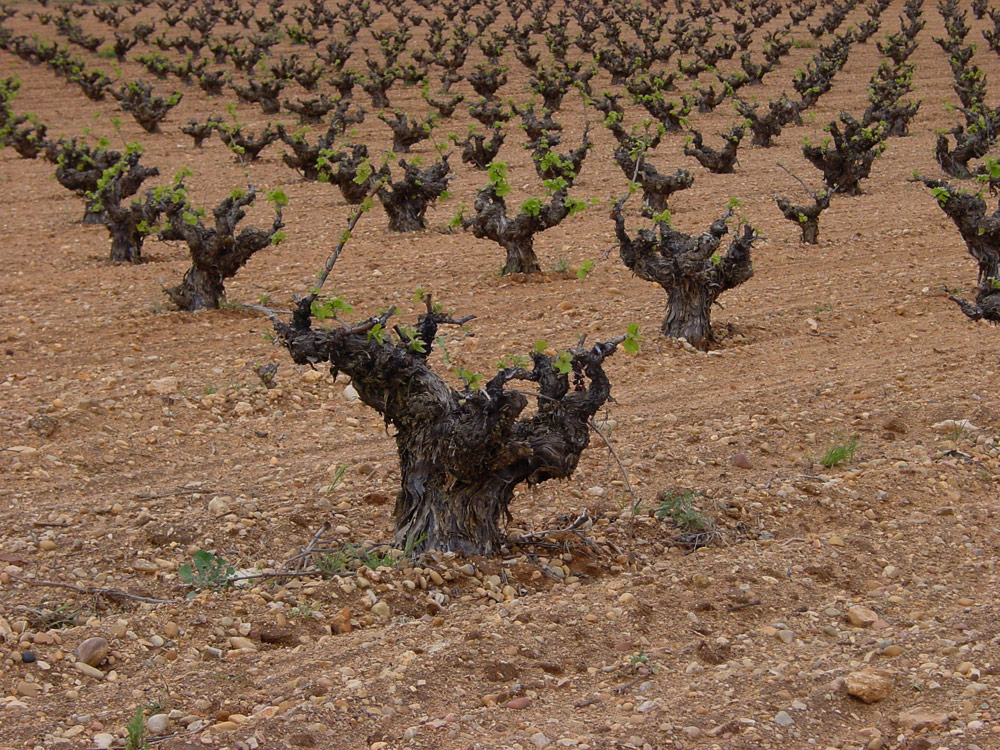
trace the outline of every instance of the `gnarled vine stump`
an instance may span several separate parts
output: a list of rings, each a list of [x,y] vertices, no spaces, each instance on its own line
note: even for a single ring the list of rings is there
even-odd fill
[[[667,337],[685,339],[696,348],[707,349],[713,341],[710,320],[710,308],[721,293],[744,283],[754,275],[749,252],[757,236],[750,225],[744,225],[742,235],[735,237],[724,256],[719,251],[722,239],[730,231],[727,222],[733,212],[729,211],[710,225],[709,231],[697,236],[685,234],[672,228],[665,222],[658,222],[654,230],[640,230],[634,239],[627,234],[621,199],[615,205],[612,211],[621,257],[626,266],[641,279],[659,284],[668,294],[667,312],[660,329]]]
[[[588,421],[610,397],[610,383],[603,369],[604,360],[615,351],[622,338],[571,351],[570,373],[560,372],[555,358],[534,352],[532,368],[510,367],[500,371],[480,390],[450,388],[430,367],[427,360],[440,324],[458,323],[429,306],[408,336],[397,326],[397,337],[384,328],[393,311],[357,326],[324,331],[312,328],[310,308],[313,296],[300,300],[290,325],[275,319],[277,337],[298,364],[329,364],[331,371],[349,374],[362,402],[379,412],[394,429],[402,477],[394,513],[396,544],[417,553],[429,549],[459,551],[467,554],[496,555],[506,541],[503,529],[516,486],[571,476],[590,438]],[[529,406],[529,398],[519,390],[507,390],[512,381],[532,381],[539,387],[532,416],[521,416]]]
[[[971,320],[985,319],[1000,324],[1000,208],[988,215],[985,202],[977,195],[957,190],[945,181],[920,177],[921,181],[931,190],[945,214],[954,222],[966,244],[968,252],[978,262],[977,295],[974,303],[954,296],[950,297]]]

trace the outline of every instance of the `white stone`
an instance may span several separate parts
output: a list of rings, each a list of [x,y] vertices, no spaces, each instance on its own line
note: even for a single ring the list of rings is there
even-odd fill
[[[949,419],[932,425],[932,428],[935,432],[943,434],[953,432],[962,431],[977,432],[981,430],[967,419]]]
[[[170,721],[167,714],[160,713],[151,716],[147,719],[146,724],[147,730],[153,735],[162,735],[168,732]]]

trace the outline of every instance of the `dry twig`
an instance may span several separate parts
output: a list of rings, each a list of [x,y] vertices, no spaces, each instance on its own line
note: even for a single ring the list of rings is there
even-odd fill
[[[130,594],[116,589],[106,588],[100,588],[82,587],[67,583],[29,579],[18,576],[12,574],[11,579],[28,585],[61,588],[93,596],[103,596],[110,599],[124,599],[155,604],[176,603],[175,600],[158,599]]]

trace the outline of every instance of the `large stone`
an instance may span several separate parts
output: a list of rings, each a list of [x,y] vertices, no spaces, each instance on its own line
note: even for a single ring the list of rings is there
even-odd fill
[[[148,385],[148,392],[152,395],[159,395],[164,396],[172,394],[178,390],[178,378],[173,376],[166,377],[151,381]]]
[[[856,627],[870,627],[879,620],[879,616],[870,608],[859,605],[854,605],[847,611],[847,619],[850,624]]]
[[[350,608],[345,606],[330,620],[330,625],[334,633],[339,634],[343,634],[350,633],[352,629],[351,620],[352,612]]]
[[[844,683],[848,694],[868,704],[874,703],[882,700],[891,694],[894,684],[893,673],[887,670],[868,667],[847,676]]]
[[[754,468],[748,457],[743,453],[737,453],[730,458],[731,462],[734,467],[748,470]]]
[[[109,644],[107,640],[102,637],[93,637],[85,640],[79,644],[75,652],[77,660],[92,667],[99,667],[107,658],[109,650]]]
[[[915,732],[924,729],[934,727],[942,727],[948,724],[949,718],[947,713],[932,712],[920,707],[918,707],[902,713],[897,717],[896,722],[901,729]]]
[[[16,694],[25,697],[36,697],[42,693],[42,686],[37,683],[20,680],[16,686]]]
[[[167,714],[159,713],[161,714],[155,714],[149,717],[146,722],[146,726],[151,735],[163,735],[167,733],[170,725],[170,721]]]

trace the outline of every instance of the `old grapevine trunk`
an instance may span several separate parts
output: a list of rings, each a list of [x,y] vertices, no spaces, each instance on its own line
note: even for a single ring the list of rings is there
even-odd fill
[[[794,222],[801,228],[801,242],[805,244],[818,244],[819,223],[820,214],[829,207],[833,190],[824,190],[812,195],[813,199],[813,206],[794,205],[786,198],[776,198],[776,202],[786,219]]]
[[[980,196],[954,189],[948,182],[926,178],[917,178],[932,190],[941,208],[953,222],[966,243],[968,252],[978,263],[977,293],[974,303],[951,295],[951,298],[971,320],[985,319],[994,323],[1000,323],[1000,208],[988,215],[986,203]]]
[[[506,252],[506,261],[502,271],[502,275],[515,274],[526,274],[539,273],[541,269],[536,255],[533,249],[533,237],[520,240],[507,240],[499,242]]]
[[[506,259],[501,275],[539,273],[541,269],[533,247],[534,235],[557,225],[569,215],[570,211],[567,205],[565,189],[556,192],[547,204],[537,206],[530,214],[523,209],[513,218],[508,217],[504,198],[499,193],[496,185],[490,184],[478,191],[474,205],[475,215],[465,220],[463,225],[472,231],[474,237],[492,240],[505,249]]]
[[[103,174],[104,185],[94,194],[102,209],[100,214],[101,220],[108,229],[111,240],[110,261],[115,262],[140,263],[144,235],[139,231],[140,222],[150,218],[154,220],[157,213],[155,202],[147,195],[146,202],[130,201],[145,180],[159,174],[155,167],[149,168],[140,164],[141,150],[133,150],[121,157],[115,165],[105,170]]]
[[[399,164],[404,170],[404,179],[389,183],[380,188],[377,193],[389,220],[389,230],[400,232],[420,231],[426,228],[425,216],[428,205],[439,198],[446,190],[451,173],[446,154],[440,161],[426,168],[422,169],[401,159]]]
[[[685,338],[694,348],[707,349],[713,341],[710,323],[710,308],[720,294],[745,282],[754,275],[749,253],[756,236],[751,225],[744,226],[742,234],[734,238],[725,254],[720,253],[721,240],[729,231],[727,222],[733,212],[729,211],[710,226],[709,231],[700,235],[687,235],[672,228],[665,222],[658,222],[655,230],[640,230],[634,239],[628,235],[622,210],[623,201],[618,201],[612,211],[621,258],[626,266],[642,279],[659,284],[668,294],[667,311],[661,329],[668,337]]]
[[[225,280],[234,276],[249,260],[253,254],[271,245],[283,225],[281,209],[277,207],[275,218],[269,231],[249,226],[236,235],[236,226],[245,216],[245,207],[253,203],[257,194],[252,185],[246,193],[237,192],[223,200],[214,210],[215,225],[207,228],[198,216],[189,211],[186,201],[178,201],[168,207],[166,212],[169,228],[160,234],[161,239],[181,239],[189,246],[192,263],[180,284],[163,290],[180,309],[191,312],[218,308],[223,297]]]
[[[108,228],[111,240],[110,261],[116,263],[138,263],[142,261],[141,253],[144,237],[138,230],[135,224],[128,221],[127,216],[123,216],[120,221],[114,223],[108,222]]]
[[[801,242],[805,244],[818,244],[818,219],[812,218],[801,224]]]
[[[430,369],[426,360],[440,324],[457,322],[430,308],[418,320],[415,336],[404,336],[397,327],[398,339],[382,330],[391,312],[353,328],[314,330],[310,320],[311,296],[301,301],[290,325],[275,321],[278,337],[297,363],[329,363],[331,370],[348,373],[362,401],[380,413],[394,428],[402,480],[394,511],[396,544],[417,551],[433,549],[488,555],[497,554],[506,539],[503,531],[516,485],[570,476],[589,441],[588,421],[608,399],[611,387],[601,365],[615,350],[620,339],[572,352],[571,375],[558,372],[552,358],[536,352],[532,369],[513,367],[501,371],[480,390],[456,391]],[[537,411],[532,417],[520,417],[530,401],[522,392],[505,390],[508,383],[520,379],[538,384]]]
[[[711,341],[710,308],[714,298],[708,289],[696,283],[680,280],[676,282],[660,284],[668,294],[667,311],[661,326],[662,334],[672,338],[683,338],[694,346],[700,346]]]
[[[678,169],[674,174],[660,174],[655,167],[642,155],[635,159],[623,145],[614,150],[614,157],[628,180],[637,182],[642,187],[644,204],[644,215],[653,216],[667,209],[669,197],[674,193],[689,188],[693,184],[694,178],[688,170]]]

